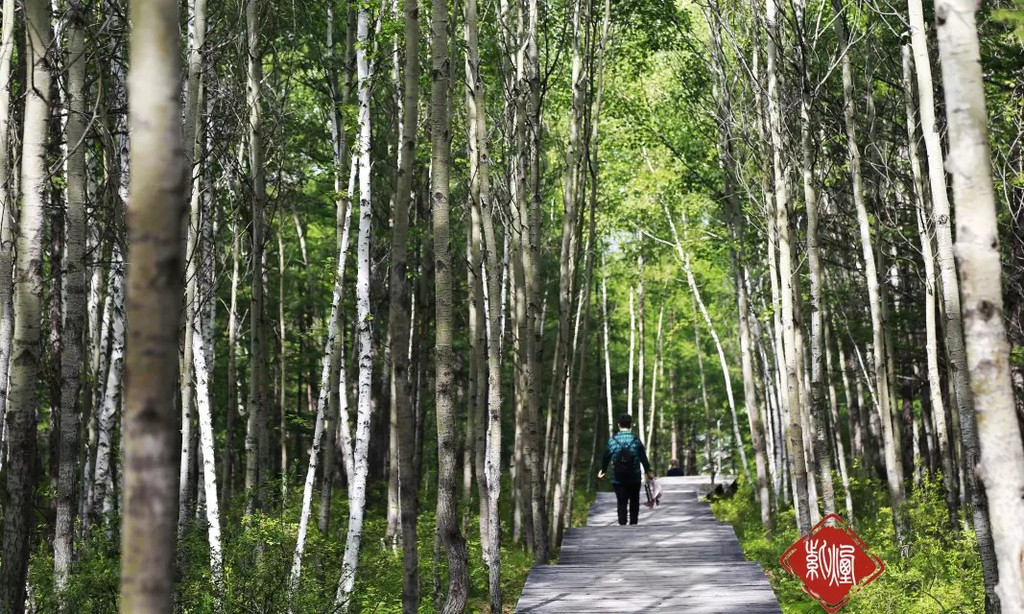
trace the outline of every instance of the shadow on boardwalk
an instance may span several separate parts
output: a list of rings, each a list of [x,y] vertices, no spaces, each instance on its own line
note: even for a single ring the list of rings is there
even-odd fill
[[[660,506],[652,511],[641,505],[640,526],[618,527],[614,493],[599,493],[590,511],[588,526],[566,530],[558,565],[539,565],[532,569],[515,611],[519,613],[587,613],[678,612],[706,614],[744,613],[753,614],[776,614],[781,612],[777,599],[758,564],[746,561],[732,527],[715,519],[707,503],[699,501],[700,494],[709,490],[709,478],[697,476],[658,479],[664,491]]]

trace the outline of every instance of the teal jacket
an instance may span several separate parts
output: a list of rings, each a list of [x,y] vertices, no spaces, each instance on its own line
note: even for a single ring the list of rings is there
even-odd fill
[[[650,466],[644,444],[630,431],[618,431],[608,440],[601,468],[604,472],[615,459],[622,449],[630,448],[634,455],[634,471],[635,479],[632,484],[640,484],[642,481],[641,464],[647,473],[650,473]],[[612,485],[621,484],[612,471],[611,479]]]

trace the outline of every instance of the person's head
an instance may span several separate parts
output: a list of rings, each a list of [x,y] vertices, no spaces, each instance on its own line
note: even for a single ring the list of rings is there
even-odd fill
[[[629,414],[623,414],[618,417],[617,424],[620,429],[626,430],[631,428],[633,420]]]
[[[679,463],[678,459],[673,458],[672,460],[671,458],[670,464],[671,468],[678,468],[679,464]]]

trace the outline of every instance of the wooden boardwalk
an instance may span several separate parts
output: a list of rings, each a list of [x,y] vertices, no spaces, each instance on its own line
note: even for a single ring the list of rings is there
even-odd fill
[[[641,503],[639,526],[618,526],[614,493],[599,493],[590,511],[587,527],[568,529],[563,539],[560,559],[558,565],[540,565],[532,569],[515,611],[520,613],[623,614],[637,612],[670,612],[704,614],[746,613],[751,614],[782,614],[777,599],[758,564],[746,561],[732,527],[715,519],[708,505],[698,498],[709,489],[708,477],[658,478],[664,492],[659,508],[650,511]]]

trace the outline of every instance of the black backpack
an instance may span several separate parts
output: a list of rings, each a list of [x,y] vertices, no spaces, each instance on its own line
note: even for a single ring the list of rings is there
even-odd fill
[[[634,438],[625,446],[615,437],[619,450],[614,461],[614,476],[616,481],[620,483],[636,483],[636,457],[632,449],[634,444],[637,440]]]

